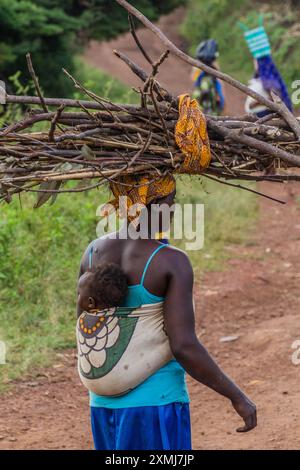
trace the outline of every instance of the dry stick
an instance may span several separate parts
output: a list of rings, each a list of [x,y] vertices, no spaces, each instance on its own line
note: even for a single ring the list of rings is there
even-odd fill
[[[165,61],[169,54],[169,50],[168,50],[161,54],[161,55],[158,60],[154,63],[152,65],[152,72],[148,77],[144,85],[144,87],[143,91],[146,92],[147,92],[148,89],[150,84],[150,81],[157,75],[159,66]]]
[[[128,18],[130,26],[130,31],[138,47],[148,63],[152,66],[153,65],[153,61],[143,47],[136,33],[136,31],[134,23],[133,17],[129,12],[128,17]]]
[[[138,158],[143,155],[145,151],[149,148],[152,138],[152,133],[150,130],[149,135],[143,146],[136,154],[131,160],[127,166],[128,170],[130,168],[137,159]]]
[[[216,123],[210,119],[208,122],[208,126],[213,129],[218,133],[226,137],[230,138],[230,140],[236,141],[257,149],[270,155],[270,156],[277,157],[288,163],[300,168],[300,156],[296,156],[262,141],[255,139],[255,138],[240,134],[240,133],[229,129]]]
[[[26,56],[29,72],[34,82],[35,87],[43,109],[46,112],[48,112],[48,110],[41,92],[39,84],[38,78],[35,73],[32,62],[30,53],[27,53]]]
[[[97,102],[103,107],[101,108],[107,110],[108,112],[108,108],[103,105],[103,100],[100,99],[97,95],[92,92],[91,92],[76,80],[65,68],[62,69],[66,76],[74,83],[75,87],[76,88],[81,90],[91,98],[95,100]],[[115,116],[112,113],[110,109],[109,112],[114,120],[115,120]]]
[[[58,121],[60,117],[62,112],[63,112],[65,106],[63,105],[61,105],[58,109],[51,122],[51,124],[49,132],[49,141],[54,141],[54,135],[57,121]]]
[[[104,184],[105,182],[106,181],[102,181],[95,183],[96,184],[81,188],[77,188],[66,190],[61,189],[57,190],[53,190],[33,189],[24,187],[20,188],[25,192],[42,193],[60,194],[61,193],[75,193],[88,191],[96,188]],[[16,185],[12,184],[14,183],[9,183],[6,185],[13,187],[17,189],[21,189]]]
[[[281,109],[280,113],[285,120],[289,124],[295,135],[298,141],[300,141],[300,124],[296,118],[294,116],[294,120],[290,120],[290,117],[291,113],[287,106],[286,105],[278,95],[272,91],[271,90],[271,95],[273,99],[274,102],[278,104],[278,105]]]
[[[225,167],[228,172],[234,177],[236,177],[236,175],[233,170],[229,168],[223,160],[219,157],[215,151],[211,150],[213,155],[214,155],[214,156],[223,167]]]
[[[286,204],[286,201],[283,201],[273,197],[260,192],[244,186],[235,184],[220,180],[217,178],[215,178],[204,173],[203,176],[210,179],[229,186],[244,190],[251,192],[255,194],[266,198],[272,200],[281,204]]]
[[[103,111],[103,104],[95,101],[80,100],[76,100],[64,98],[44,98],[44,102],[45,102],[47,106],[53,106],[57,107],[63,104],[65,107],[69,107],[76,108],[80,107],[79,103],[84,105],[87,109],[92,109],[100,111]],[[40,104],[40,99],[34,96],[6,95],[6,102],[14,104],[31,104],[36,105]],[[133,112],[137,115],[145,116],[146,113],[142,109],[137,107],[137,106],[125,104],[113,104],[109,102],[108,108],[111,110],[115,110],[119,107],[121,109],[126,110],[127,113]],[[102,101],[108,102],[102,98]]]
[[[99,125],[100,123],[101,127],[103,125],[103,121],[101,117],[101,113],[98,113],[98,115],[93,115],[78,99],[78,102],[79,106],[83,109],[86,114]]]
[[[300,175],[258,175],[248,174],[237,172],[235,179],[238,179],[248,181],[263,181],[278,182],[283,183],[291,181],[300,181]],[[210,166],[205,172],[204,174],[211,174],[220,178],[228,179],[232,180],[233,178],[231,174],[224,173],[222,170],[217,167]]]
[[[277,113],[271,113],[258,119],[257,120],[255,123],[258,124],[262,124],[269,121],[270,120],[277,117]]]
[[[20,182],[33,181],[41,182],[44,181],[66,181],[70,180],[91,179],[101,176],[106,178],[115,176],[115,170],[106,170],[102,172],[100,170],[94,171],[88,171],[84,170],[78,171],[69,171],[68,174],[63,173],[57,174],[42,174],[40,175],[36,174],[32,176],[17,177],[12,179],[8,179],[7,182],[16,181],[22,181]],[[144,165],[139,165],[133,168],[129,168],[129,169],[123,173],[131,175],[131,174],[147,172],[149,169],[149,164],[142,164]],[[162,166],[169,163],[169,160],[165,160],[161,162],[157,162],[157,166]],[[174,157],[176,161],[181,161],[181,158]]]
[[[136,75],[145,83],[148,77],[147,73],[140,67],[136,64],[123,53],[119,51],[113,49],[113,53],[119,58],[126,63],[128,67],[132,70],[132,72]],[[161,98],[167,101],[172,103],[174,106],[177,106],[177,98],[173,96],[166,90],[156,81],[155,82],[155,90]],[[175,108],[176,112],[179,112],[178,111],[177,107]]]
[[[0,137],[5,136],[6,136],[11,133],[17,131],[22,130],[33,125],[34,123],[46,120],[51,120],[54,115],[54,113],[46,113],[27,118],[26,118],[14,124],[7,126],[4,130],[0,132]]]
[[[17,191],[12,192],[9,194],[14,194],[19,193],[22,191],[26,192],[41,193],[49,193],[53,194],[58,193],[56,194],[65,193],[75,193],[88,191],[99,187],[104,184],[105,184],[106,181],[101,181],[97,183],[83,188],[77,188],[66,190],[58,189],[60,190],[50,190],[32,189],[30,189],[36,185],[36,184],[32,185],[29,187],[24,187],[20,188],[19,186],[15,185],[12,183],[7,183],[7,186],[16,188]],[[138,185],[135,186],[137,187],[143,186],[145,185],[149,185],[157,179],[154,179],[150,181],[149,182]],[[118,184],[125,186],[130,186],[129,184],[120,182]],[[110,181],[111,179],[110,178],[106,178],[106,180]],[[5,198],[1,197],[0,195],[0,200]]]
[[[150,96],[151,96],[154,107],[156,110],[157,114],[158,114],[165,132],[165,137],[167,146],[169,147],[169,140],[168,129],[167,129],[165,121],[162,115],[159,110],[159,108],[156,101],[153,90],[154,82],[153,77],[150,82]]]
[[[118,120],[118,116],[113,114],[113,113],[106,104],[104,100],[97,96],[95,93],[91,92],[73,77],[68,71],[63,68],[63,72],[72,80],[76,88],[80,89],[81,90],[90,97],[99,103],[102,104],[103,108],[110,114],[114,122]],[[125,133],[130,143],[132,140],[130,136],[125,129]]]
[[[194,59],[179,49],[166,37],[158,27],[153,24],[138,10],[125,0],[116,0],[118,4],[119,4],[134,16],[157,36],[158,36],[162,43],[180,59],[193,66],[201,69],[205,72],[222,80],[246,94],[252,97],[259,102],[281,115],[293,130],[297,127],[296,121],[297,121],[296,117],[289,111],[283,110],[280,105],[264,97],[238,81],[234,79],[230,76],[215,69],[210,67],[198,60]]]
[[[133,16],[129,13],[128,12],[128,17],[130,25],[130,31],[137,46],[145,58],[148,63],[153,67],[154,66],[153,61],[143,47],[136,33]],[[163,101],[164,100],[163,96],[159,93],[158,92],[159,101]]]

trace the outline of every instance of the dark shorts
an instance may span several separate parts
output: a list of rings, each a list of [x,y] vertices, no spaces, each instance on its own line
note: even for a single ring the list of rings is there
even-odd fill
[[[191,450],[191,433],[189,403],[172,403],[167,405],[138,407],[111,409],[100,407],[91,407],[91,420],[94,442],[96,450]]]

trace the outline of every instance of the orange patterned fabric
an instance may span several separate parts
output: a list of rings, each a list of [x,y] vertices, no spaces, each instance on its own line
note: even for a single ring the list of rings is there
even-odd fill
[[[133,220],[137,218],[142,208],[155,200],[169,195],[175,190],[176,186],[175,180],[172,175],[166,175],[151,181],[151,176],[142,176],[126,175],[118,178],[118,181],[110,183],[110,188],[115,198],[102,208],[102,215],[107,216],[115,210],[117,210],[119,216],[123,218],[127,216],[129,220]],[[133,205],[135,205],[134,213],[131,217],[128,212]],[[123,196],[127,197],[122,200],[118,199]],[[119,204],[121,201],[121,208]]]
[[[197,174],[201,173],[208,167],[211,160],[211,155],[208,135],[207,130],[206,119],[199,106],[197,101],[191,98],[188,94],[179,95],[179,118],[176,125],[175,132],[175,140],[185,157],[184,161],[179,170],[180,173]]]

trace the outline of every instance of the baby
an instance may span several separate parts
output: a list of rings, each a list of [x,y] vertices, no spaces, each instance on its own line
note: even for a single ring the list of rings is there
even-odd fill
[[[99,396],[113,397],[125,394],[139,385],[153,373],[172,359],[172,354],[167,336],[164,330],[163,319],[163,302],[134,306],[130,306],[130,298],[125,304],[124,299],[128,289],[126,276],[118,265],[105,263],[87,272],[80,277],[78,288],[78,306],[82,312],[77,320],[76,330],[78,357],[78,370],[81,382],[91,392]]]
[[[119,266],[113,263],[103,263],[93,269],[89,270],[80,277],[78,284],[78,305],[81,310],[86,312],[95,313],[110,308],[119,306],[124,299],[127,293],[127,282],[126,275]]]

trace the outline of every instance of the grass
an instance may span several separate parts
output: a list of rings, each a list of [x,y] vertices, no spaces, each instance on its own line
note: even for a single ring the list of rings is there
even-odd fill
[[[76,281],[81,255],[85,247],[95,236],[95,229],[97,221],[96,207],[106,199],[105,194],[95,191],[87,195],[83,194],[61,195],[53,206],[46,205],[36,211],[32,209],[35,197],[31,196],[24,197],[21,208],[17,199],[9,206],[1,208],[0,237],[0,314],[1,320],[0,339],[5,341],[8,351],[8,365],[0,367],[1,383],[17,378],[29,368],[47,365],[51,362],[54,350],[74,346],[74,327],[76,292]]]
[[[223,262],[230,256],[230,252],[226,249],[231,245],[237,245],[246,243],[254,229],[256,225],[258,211],[257,204],[257,197],[249,192],[233,188],[230,188],[218,183],[213,182],[204,178],[196,180],[194,177],[193,182],[190,177],[183,177],[178,186],[178,190],[177,201],[181,203],[199,203],[204,205],[204,244],[203,249],[196,251],[189,251],[188,254],[196,271],[200,273],[204,271],[211,270],[221,269],[227,265]],[[180,241],[177,246],[184,249],[185,241]]]

